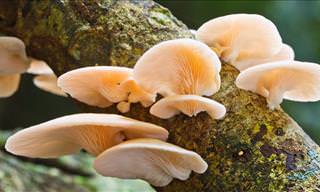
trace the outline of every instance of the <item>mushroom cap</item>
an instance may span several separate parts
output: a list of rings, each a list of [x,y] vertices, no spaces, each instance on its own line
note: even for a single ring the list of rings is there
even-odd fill
[[[237,62],[239,63],[238,68],[241,72],[242,71],[250,67],[252,67],[256,65],[263,64],[271,62],[281,61],[288,60],[294,60],[295,54],[294,55],[294,50],[288,45],[287,44],[283,44],[281,49],[278,53],[273,56],[269,58],[265,58],[259,59],[255,58],[249,59],[243,62]]]
[[[320,65],[313,63],[294,61],[280,61],[278,62],[266,63],[266,64],[254,66],[245,70],[240,73],[236,80],[236,84],[239,88],[255,92],[267,98],[268,104],[271,109],[277,106],[281,103],[283,98],[286,99],[296,101],[316,101],[320,100]]]
[[[53,158],[78,152],[82,148],[91,154],[97,155],[108,148],[120,143],[126,139],[141,138],[154,138],[163,140],[167,140],[168,132],[163,128],[156,125],[135,120],[118,115],[106,114],[95,114],[85,113],[83,114],[78,114],[65,116],[21,130],[8,139],[5,146],[6,150],[14,154],[30,157],[45,158]]]
[[[231,64],[239,69],[244,67],[241,66],[246,60],[254,58],[258,59],[271,57],[279,52],[282,46],[282,39],[275,25],[271,21],[260,15],[252,14],[233,14],[224,16],[213,19],[203,24],[197,31],[196,38],[205,43],[219,53],[220,53],[222,60]]]
[[[105,151],[98,156],[94,162],[94,167],[101,175],[121,178],[126,179],[144,179],[154,186],[160,187],[168,185],[171,182],[173,178],[177,178],[181,180],[186,180],[192,171],[199,173],[204,173],[209,165],[196,153],[171,144],[154,139],[134,139],[115,146]]]
[[[12,96],[17,90],[19,86],[20,78],[20,74],[13,74],[11,75],[0,75],[0,98],[3,98]]]
[[[62,91],[60,87],[57,86],[57,78],[54,74],[52,75],[40,75],[36,76],[33,80],[33,83],[39,88],[50,93],[60,96],[67,97],[67,95]]]
[[[54,73],[47,63],[43,61],[35,59],[31,59],[31,63],[30,66],[27,71],[28,73],[36,75],[50,75],[54,74]]]
[[[24,42],[19,39],[15,37],[10,37],[6,36],[4,37],[0,37],[0,74],[5,75],[17,73],[22,73],[26,71],[29,66],[30,62],[26,54]]]
[[[133,70],[133,77],[142,88],[151,94],[158,93],[164,96],[179,94],[188,94],[205,95],[209,96],[218,91],[220,87],[220,78],[219,74],[221,67],[221,63],[217,55],[206,45],[198,41],[190,39],[176,39],[162,42],[154,46],[144,53],[142,56],[137,62]]]
[[[127,99],[128,95],[128,91],[124,89],[121,85],[122,82],[129,78],[132,74],[132,69],[123,67],[105,66],[96,66],[94,67],[87,67],[74,70],[68,72],[64,74],[58,78],[58,86],[65,92],[69,94],[74,98],[80,101],[89,105],[101,107],[108,107],[113,103],[122,101]]]
[[[51,93],[57,95],[66,97],[67,96],[61,89],[57,84],[57,78],[55,74],[52,70],[47,64],[46,62],[34,59],[32,59],[31,62],[29,69],[26,71],[31,74],[37,75],[33,80],[34,84],[39,88],[43,90]]]
[[[196,95],[173,95],[175,96],[170,96],[163,98],[154,104],[150,109],[151,114],[163,119],[168,119],[181,112],[191,117],[196,115],[200,112],[205,111],[214,119],[219,119],[223,118],[226,112],[226,108],[221,104],[211,99],[203,97]]]

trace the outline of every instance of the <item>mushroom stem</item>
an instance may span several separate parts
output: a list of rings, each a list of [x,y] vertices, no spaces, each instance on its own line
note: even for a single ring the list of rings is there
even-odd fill
[[[279,107],[283,100],[283,96],[284,90],[280,88],[280,85],[276,85],[274,86],[270,89],[269,94],[267,98],[268,107],[272,110],[273,110],[277,107]]]

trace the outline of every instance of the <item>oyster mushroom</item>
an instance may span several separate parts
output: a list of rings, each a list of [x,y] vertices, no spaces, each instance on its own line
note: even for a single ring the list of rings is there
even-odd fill
[[[233,14],[224,16],[213,19],[205,23],[197,30],[196,38],[205,43],[209,46],[220,56],[222,60],[234,66],[240,70],[244,70],[248,62],[250,63],[254,60],[260,60],[270,58],[277,54],[282,49],[282,39],[275,25],[271,21],[260,15],[252,14]]]
[[[215,53],[206,45],[198,41],[190,39],[178,39],[176,40],[171,40],[159,43],[143,54],[134,67],[133,72],[133,77],[142,89],[151,94],[161,94],[166,100],[166,97],[177,95],[194,95],[193,98],[199,98],[196,96],[210,96],[219,90],[220,86],[220,77],[219,73],[221,68],[221,64],[219,59]],[[169,108],[171,107],[179,110],[184,113],[186,112],[190,116],[196,115],[200,111],[204,110],[202,100],[192,99],[194,100],[182,99],[185,97],[175,97],[175,99],[181,99],[180,101],[174,100],[179,104],[175,104],[171,98],[169,102],[160,101],[151,107],[152,114],[163,119],[164,116],[158,112],[155,108]],[[168,118],[177,113],[177,111],[168,116],[165,117]],[[200,104],[194,104],[198,102]],[[179,108],[175,107],[179,105]]]
[[[226,112],[226,108],[221,104],[211,99],[195,95],[175,95],[173,96],[169,96],[164,98],[160,100],[151,107],[150,113],[163,119],[169,118],[181,112],[191,117],[196,115],[200,112],[205,111],[214,119],[222,119]]]
[[[35,59],[32,59],[32,61],[30,67],[27,71],[28,73],[36,75],[36,77],[34,77],[33,82],[37,87],[43,90],[51,93],[57,95],[66,97],[67,95],[58,87],[57,82],[57,77],[52,70],[44,61],[40,61]]]
[[[236,84],[239,88],[257,93],[267,98],[268,105],[270,109],[274,109],[276,107],[280,105],[283,99],[288,99],[288,100],[305,102],[316,101],[320,100],[320,65],[313,63],[294,61],[282,61],[263,64],[252,67],[245,70],[240,73],[236,80]]]
[[[204,173],[209,165],[196,153],[168,143],[154,139],[132,139],[134,140],[127,141],[113,147],[105,151],[98,156],[94,162],[94,167],[97,171],[99,173],[106,176],[116,177],[126,179],[141,179],[145,180],[154,186],[160,187],[168,185],[174,177],[180,180],[187,180],[192,170],[197,173]]]
[[[92,155],[97,155],[105,150],[126,140],[136,138],[154,138],[163,140],[167,140],[168,133],[165,128],[149,123],[147,123],[124,117],[119,115],[107,114],[85,114],[78,114],[65,116],[24,129],[9,137],[5,145],[6,150],[13,154],[30,157],[39,158],[55,158],[64,155],[72,154],[77,152],[82,148]]]
[[[104,108],[110,106],[115,103],[127,100],[129,92],[120,84],[132,76],[132,69],[121,67],[99,66],[94,67],[86,67],[70,71],[62,75],[58,79],[58,86],[72,97],[80,101],[89,105],[96,106]]]
[[[20,74],[25,72],[29,66],[30,62],[26,54],[25,46],[23,42],[19,39],[14,37],[10,37],[4,36],[6,37],[0,37],[0,97],[9,97],[15,93],[19,86],[20,78]]]

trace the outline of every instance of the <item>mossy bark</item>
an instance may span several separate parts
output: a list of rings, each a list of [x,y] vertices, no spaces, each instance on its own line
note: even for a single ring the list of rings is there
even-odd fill
[[[170,133],[169,142],[197,152],[208,162],[209,168],[207,172],[201,175],[192,173],[190,180],[184,181],[175,180],[168,186],[156,190],[166,192],[177,192],[188,191],[192,192],[209,191],[319,191],[320,185],[320,149],[287,114],[280,109],[272,111],[267,108],[265,98],[249,92],[238,89],[233,82],[239,72],[229,64],[223,64],[221,75],[222,81],[222,87],[212,98],[224,104],[227,109],[226,117],[219,121],[211,119],[205,112],[191,118],[181,114],[165,121],[150,115],[147,108],[143,108],[140,104],[135,104],[129,113],[123,115],[153,123],[166,127]],[[7,1],[0,1],[0,32],[22,38],[27,45],[28,52],[31,56],[47,61],[58,75],[75,68],[92,65],[107,65],[132,67],[141,54],[153,45],[163,40],[179,38],[193,38],[185,25],[179,21],[165,8],[149,0],[142,1],[86,0],[73,1],[69,0],[45,0],[41,1],[23,0]],[[90,107],[83,107],[86,111],[109,112],[119,113],[114,108],[101,110]]]

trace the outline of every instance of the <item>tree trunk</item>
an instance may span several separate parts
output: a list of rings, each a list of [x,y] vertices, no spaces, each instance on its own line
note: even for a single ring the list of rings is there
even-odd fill
[[[233,82],[239,72],[230,65],[224,63],[221,72],[222,84],[221,89],[212,98],[224,104],[228,110],[224,120],[213,120],[205,112],[191,118],[184,115],[179,115],[167,120],[163,120],[150,115],[148,108],[144,108],[139,104],[134,105],[129,113],[123,115],[154,123],[165,127],[170,131],[169,142],[197,152],[207,161],[209,167],[205,174],[192,174],[190,179],[183,181],[174,180],[171,184],[163,188],[158,188],[157,191],[165,192],[236,191],[320,191],[320,149],[282,109],[268,110],[265,98],[247,91],[238,89]],[[178,38],[192,38],[191,34],[185,25],[179,21],[165,8],[149,0],[140,1],[136,0],[129,1],[101,0],[44,0],[40,1],[30,0],[1,0],[0,5],[0,33],[17,36],[25,41],[29,55],[47,61],[58,75],[75,68],[93,65],[105,65],[133,67],[137,59],[149,48],[160,41]],[[116,112],[115,108],[103,110],[85,106],[84,111],[105,112]]]

